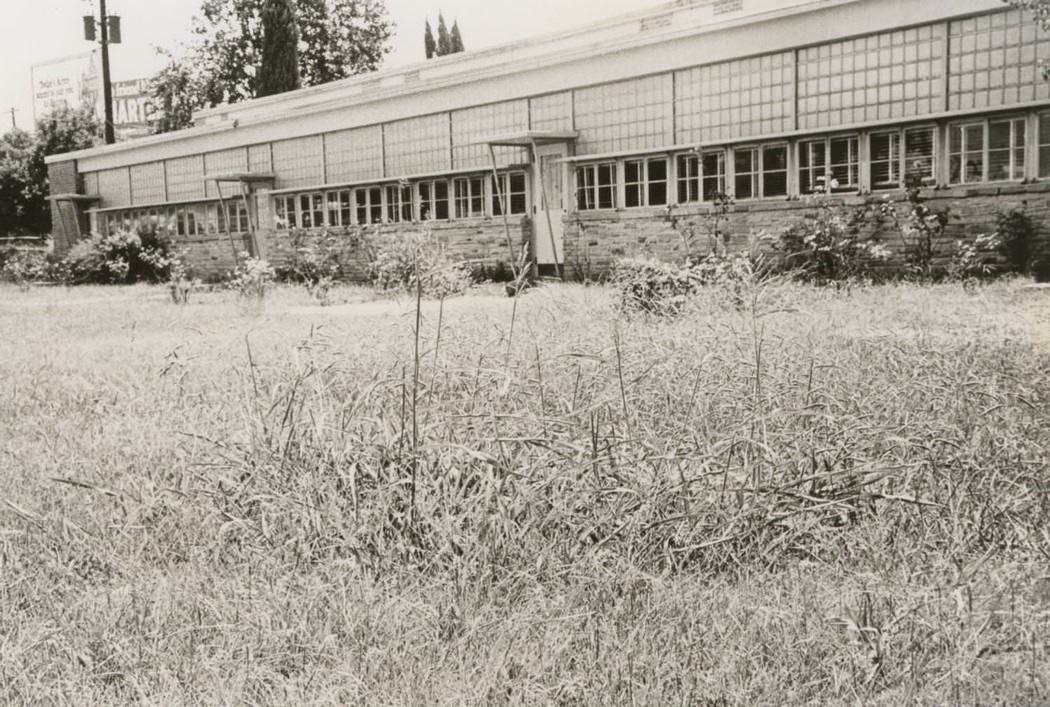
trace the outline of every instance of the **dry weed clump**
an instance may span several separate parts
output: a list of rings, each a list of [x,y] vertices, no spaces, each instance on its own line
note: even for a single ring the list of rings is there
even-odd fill
[[[832,292],[752,280],[732,300],[705,288],[674,319],[623,315],[613,293],[599,288],[544,287],[517,304],[497,298],[369,303],[352,312],[282,310],[279,290],[260,321],[220,297],[189,311],[128,301],[106,304],[85,321],[58,312],[31,327],[34,309],[4,304],[0,316],[21,342],[1,344],[4,419],[10,420],[0,504],[0,684],[5,701],[511,704],[1038,703],[1050,697],[1046,636],[1050,634],[1050,510],[1046,494],[1050,353],[1035,332],[1050,310],[1045,300],[1018,297],[1016,284],[995,284],[963,299],[957,287],[896,286]],[[77,343],[74,351],[39,356],[60,329]]]

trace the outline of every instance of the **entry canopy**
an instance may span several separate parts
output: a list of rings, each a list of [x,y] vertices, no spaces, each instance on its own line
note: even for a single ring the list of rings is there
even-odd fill
[[[494,136],[483,141],[488,145],[493,146],[527,147],[558,143],[573,142],[578,138],[578,133],[574,131],[560,131],[531,130]]]

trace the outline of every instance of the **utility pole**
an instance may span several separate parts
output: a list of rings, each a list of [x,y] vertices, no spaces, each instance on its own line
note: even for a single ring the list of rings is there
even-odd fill
[[[113,144],[115,140],[112,101],[112,89],[110,75],[109,48],[109,23],[106,8],[106,0],[100,0],[100,35],[102,70],[104,110],[104,139],[106,144]]]
[[[15,107],[11,107],[10,110],[12,130],[17,128],[16,115],[17,111]]]

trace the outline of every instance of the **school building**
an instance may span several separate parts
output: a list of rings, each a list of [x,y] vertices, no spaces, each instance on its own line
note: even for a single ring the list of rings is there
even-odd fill
[[[650,252],[661,257],[679,257],[683,246],[668,218],[707,214],[712,193],[726,192],[735,198],[730,219],[734,233],[780,229],[799,219],[807,205],[801,197],[823,189],[853,201],[898,192],[907,174],[921,175],[974,233],[986,228],[998,208],[1024,203],[1038,219],[1050,210],[1050,88],[1041,67],[1050,57],[1050,39],[1024,14],[997,0],[677,0],[650,10],[600,21],[585,28],[203,111],[191,129],[52,157],[49,162],[56,245],[61,251],[83,235],[148,224],[169,232],[199,274],[209,276],[233,269],[236,252],[246,251],[279,264],[289,257],[292,231],[327,228],[346,235],[347,275],[363,278],[366,265],[356,228],[376,228],[376,238],[401,230],[429,230],[458,257],[488,265],[509,264],[523,246],[540,269],[597,275],[617,256]]]

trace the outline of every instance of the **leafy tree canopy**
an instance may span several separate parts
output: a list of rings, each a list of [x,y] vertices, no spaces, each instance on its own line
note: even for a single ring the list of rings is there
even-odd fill
[[[39,119],[34,134],[15,128],[0,137],[0,234],[45,234],[51,231],[51,214],[47,199],[50,189],[45,156],[88,148],[100,143],[101,125],[91,106],[59,109]]]
[[[162,132],[188,127],[192,111],[228,102],[233,103],[256,97],[258,93],[258,73],[263,53],[263,32],[262,11],[266,0],[201,0],[201,8],[193,23],[193,38],[178,56],[168,51],[169,63],[150,83],[155,115],[153,131]],[[388,42],[393,29],[383,0],[289,0],[295,15],[299,35],[298,62],[302,86],[312,86],[376,70],[389,50]]]

